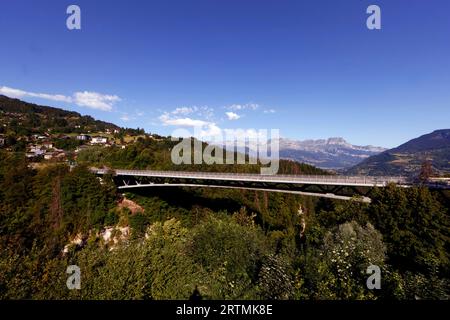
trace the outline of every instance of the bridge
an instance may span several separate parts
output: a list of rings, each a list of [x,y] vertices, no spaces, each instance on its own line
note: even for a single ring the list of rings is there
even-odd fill
[[[91,168],[91,171],[99,176],[110,174],[120,190],[139,188],[179,187],[221,188],[228,189],[254,190],[295,194],[345,200],[355,199],[364,202],[370,202],[368,195],[371,189],[375,187],[385,187],[389,184],[393,183],[401,187],[408,187],[413,184],[405,177],[381,177],[359,176],[309,175],[272,175],[250,174],[224,173],[168,171],[107,169]]]

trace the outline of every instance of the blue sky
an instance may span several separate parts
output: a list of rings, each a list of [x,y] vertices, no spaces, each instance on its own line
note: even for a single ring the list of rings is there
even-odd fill
[[[200,124],[208,128],[280,129],[281,136],[297,139],[320,138],[340,136],[355,144],[393,147],[419,135],[450,126],[450,2],[446,0],[347,0],[343,1],[327,0],[192,0],[128,1],[46,0],[37,1],[9,0],[0,2],[0,93],[30,101],[77,111],[123,126],[144,128],[150,132],[169,134],[178,127]],[[369,31],[366,27],[366,8],[371,4],[380,5],[382,12],[382,30]],[[72,3],[81,7],[82,30],[69,31],[66,27],[66,9]]]

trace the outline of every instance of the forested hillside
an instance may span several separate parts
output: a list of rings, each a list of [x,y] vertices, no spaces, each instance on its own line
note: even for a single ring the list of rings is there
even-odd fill
[[[400,175],[416,177],[419,175],[422,165],[426,162],[430,163],[434,175],[448,175],[450,172],[450,129],[441,129],[411,140],[395,148],[383,152],[377,155],[372,156],[347,171],[348,174],[377,175]]]
[[[8,299],[188,299],[196,287],[204,299],[425,299],[448,298],[449,250],[449,221],[444,202],[425,188],[400,189],[394,186],[374,191],[372,204],[335,201],[298,196],[246,191],[198,189],[171,189],[119,194],[107,177],[101,182],[82,165],[70,171],[65,165],[53,165],[37,170],[30,169],[20,155],[2,152],[0,160],[0,298]],[[376,263],[382,270],[382,290],[368,290],[366,286],[366,267]],[[66,267],[73,264],[78,265],[82,273],[82,290],[68,290],[65,285],[67,278]]]
[[[90,131],[95,132],[108,130],[113,131],[120,128],[113,124],[93,119],[91,116],[83,116],[76,112],[50,107],[38,105],[0,95],[0,124],[9,125],[11,130],[23,134],[43,132],[50,130],[54,130],[55,132],[68,133],[72,132],[81,133]]]
[[[258,164],[249,164],[249,159],[247,154],[246,159],[246,164],[208,164],[204,163],[200,164],[194,164],[193,154],[191,164],[174,164],[171,160],[171,152],[173,148],[178,142],[167,138],[156,139],[147,136],[138,138],[136,142],[124,148],[114,147],[109,148],[97,147],[88,148],[80,152],[77,156],[78,163],[94,166],[104,166],[112,168],[133,169],[143,169],[164,170],[187,171],[222,172],[249,173],[259,173],[262,165],[258,162]],[[288,160],[280,160],[278,174],[303,174],[326,175],[330,174],[329,172],[306,164]],[[207,143],[202,143],[202,150],[205,150]],[[225,151],[223,160],[225,161]]]

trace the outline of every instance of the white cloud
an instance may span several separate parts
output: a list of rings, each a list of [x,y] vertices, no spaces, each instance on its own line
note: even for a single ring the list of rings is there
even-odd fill
[[[39,93],[29,92],[18,89],[10,88],[5,86],[1,86],[3,87],[0,87],[0,94],[15,98],[32,97],[40,98],[48,100],[64,102],[68,102],[68,103],[72,102],[72,98],[62,95],[56,94],[52,95],[52,94]]]
[[[74,103],[81,106],[104,111],[111,111],[113,107],[114,103],[122,100],[116,95],[105,95],[100,93],[87,91],[81,92],[75,92],[72,96],[68,96],[57,94],[35,93],[7,87],[3,86],[4,87],[0,87],[0,94],[3,94],[7,96],[16,98],[31,97],[39,98],[47,100],[70,103]]]
[[[232,110],[241,110],[243,109],[243,105],[238,104],[234,104],[232,105],[227,107],[227,109]]]
[[[192,107],[188,107],[178,108],[172,111],[165,112],[158,118],[163,126],[172,126],[179,127],[172,135],[173,136],[180,136],[179,130],[184,132],[183,136],[194,136],[201,140],[212,137],[221,136],[222,130],[217,124],[210,120],[213,115],[213,109],[208,107]],[[197,119],[189,117],[180,117],[180,115],[184,115],[194,113],[195,115],[206,120]],[[192,133],[186,132],[180,129],[180,127],[188,127],[194,129]]]
[[[226,112],[226,114],[228,118],[228,120],[238,120],[241,116],[235,113],[230,111],[231,112]]]
[[[206,106],[193,106],[189,107],[178,107],[175,109],[171,111],[165,112],[175,115],[185,115],[194,114],[198,117],[201,117],[207,119],[212,119],[214,116],[214,109],[210,107]]]
[[[266,109],[268,110],[264,110],[263,113],[268,114],[272,114],[276,112],[274,109]]]
[[[165,126],[197,127],[204,127],[209,125],[214,124],[214,109],[210,107],[206,106],[192,106],[188,107],[178,107],[173,110],[169,111],[164,111],[159,118],[161,124]]]
[[[227,107],[226,108],[226,109],[234,111],[243,110],[247,110],[245,109],[252,110],[257,110],[259,107],[259,105],[254,103],[249,103],[245,104],[234,104]]]
[[[192,127],[201,127],[209,124],[208,122],[201,120],[192,119],[187,117],[185,118],[175,118],[171,117],[168,113],[165,113],[159,117],[159,119],[163,125],[167,126],[171,126]]]
[[[106,95],[95,92],[83,91],[85,92],[76,92],[74,95],[74,102],[79,106],[83,106],[88,107],[94,109],[105,111],[111,111],[114,103],[122,100],[118,96],[114,95]]]
[[[181,114],[185,115],[190,114],[197,110],[197,108],[195,107],[181,107],[177,108],[173,111],[171,113],[176,115],[177,114]]]
[[[228,137],[235,138],[241,141],[267,141],[267,137],[264,130],[248,129],[222,129],[216,122],[205,117],[206,113],[213,111],[213,109],[206,107],[192,107],[190,108],[178,108],[172,111],[166,111],[161,114],[158,119],[163,126],[172,126],[176,129],[172,132],[171,136],[176,137],[194,137],[200,140],[205,141],[224,142]],[[237,120],[242,116],[237,113],[230,111],[225,113],[229,120]],[[195,117],[180,116],[188,112],[190,113],[191,108],[195,114]],[[244,108],[256,108],[254,105],[253,107],[247,106]]]
[[[199,116],[203,117],[208,120],[211,121],[214,119],[214,108],[206,106],[201,106],[203,107],[199,107],[197,113]]]
[[[219,127],[214,123],[208,123],[205,129],[201,130],[199,136],[196,138],[203,139],[209,139],[207,138],[214,139],[222,139],[222,129]]]

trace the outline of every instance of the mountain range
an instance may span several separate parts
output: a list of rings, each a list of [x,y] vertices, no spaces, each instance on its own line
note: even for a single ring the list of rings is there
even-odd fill
[[[371,156],[376,155],[386,150],[385,148],[373,146],[362,146],[352,145],[342,138],[337,137],[335,138],[312,140],[306,140],[302,141],[283,138],[279,138],[279,155],[281,159],[290,160],[308,164],[322,169],[343,171],[352,167]],[[219,143],[210,142],[228,150],[235,151],[242,153],[247,154],[251,157],[258,157],[258,151],[255,146],[234,146],[233,142]],[[267,147],[270,153],[270,144],[273,142],[269,139]]]
[[[352,167],[371,156],[376,155],[386,150],[385,148],[374,146],[360,146],[351,144],[344,139],[339,137],[334,138],[314,140],[305,140],[303,141],[280,138],[280,157],[284,159],[289,159],[310,164],[323,169],[344,169]]]

